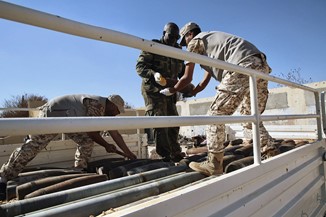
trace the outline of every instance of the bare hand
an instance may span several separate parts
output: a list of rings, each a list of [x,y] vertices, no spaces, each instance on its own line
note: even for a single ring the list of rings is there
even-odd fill
[[[137,158],[137,156],[131,152],[127,154],[130,156],[128,158],[132,160],[138,159]]]
[[[115,145],[112,144],[108,144],[105,148],[108,153],[115,153],[117,149]]]

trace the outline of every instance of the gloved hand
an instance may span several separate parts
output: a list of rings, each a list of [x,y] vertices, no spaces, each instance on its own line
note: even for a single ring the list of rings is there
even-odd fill
[[[166,96],[170,96],[174,94],[175,93],[171,93],[170,90],[170,88],[166,88],[162,90],[161,89],[160,93]]]
[[[166,80],[160,73],[156,72],[155,74],[154,72],[154,76],[156,83],[157,83],[162,86],[166,86],[167,82]]]

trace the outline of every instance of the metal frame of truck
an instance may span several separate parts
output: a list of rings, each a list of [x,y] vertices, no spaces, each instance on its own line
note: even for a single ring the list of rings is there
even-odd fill
[[[248,75],[250,79],[251,109],[251,115],[245,116],[220,116],[216,117],[200,116],[168,117],[125,117],[75,118],[24,119],[20,118],[8,119],[0,119],[0,131],[2,135],[19,135],[23,134],[68,132],[72,129],[76,132],[83,132],[90,128],[95,130],[128,129],[159,127],[199,125],[230,123],[252,122],[253,126],[254,164],[234,172],[193,184],[158,196],[134,203],[117,210],[108,216],[323,216],[326,210],[325,167],[325,141],[322,130],[322,120],[325,127],[325,101],[324,94],[315,89],[224,62],[159,44],[154,42],[123,33],[70,20],[64,18],[5,2],[0,1],[0,17],[6,19],[96,40],[118,44],[180,59],[220,68]],[[260,151],[258,123],[262,121],[298,119],[308,119],[316,119],[318,139],[316,142],[303,146],[269,159],[262,161]],[[260,78],[314,93],[316,104],[316,114],[279,115],[260,115],[258,111],[256,79]]]

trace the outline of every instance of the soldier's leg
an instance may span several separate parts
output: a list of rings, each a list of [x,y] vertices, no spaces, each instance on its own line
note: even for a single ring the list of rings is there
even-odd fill
[[[175,158],[176,162],[177,161],[182,159],[181,152],[181,148],[179,142],[178,143],[179,131],[180,127],[169,127],[168,130],[168,134],[169,144],[170,148],[171,158]],[[177,108],[176,107],[174,96],[172,97],[168,97],[167,103],[166,108],[167,106],[167,116],[178,116]]]
[[[248,90],[248,76],[233,72],[228,72],[224,77],[222,81],[218,87],[217,93],[209,109],[207,114],[211,116],[226,115],[231,115],[235,112],[242,100],[244,95]],[[210,152],[217,152],[223,149],[223,144],[225,141],[225,124],[217,124],[215,125],[211,125],[207,127],[206,131],[208,150]]]
[[[92,154],[94,143],[92,139],[85,133],[70,133],[72,134],[67,134],[68,137],[72,139],[76,144],[77,142],[77,147],[75,155],[75,161],[74,166],[78,168],[87,168],[87,164]]]
[[[153,133],[154,131],[154,139],[156,146],[156,152],[162,157],[167,159],[167,161],[170,157],[170,142],[168,132],[168,128],[154,128]],[[158,94],[157,95],[153,95],[151,98],[151,104],[150,108],[146,111],[146,115],[149,116],[166,116],[167,114],[167,101],[166,97]]]
[[[146,91],[142,90],[142,94],[144,98],[146,109],[145,115],[148,116],[162,116],[167,114],[165,105],[166,97],[163,95],[159,93],[147,93]],[[167,128],[154,128],[153,130],[153,134],[154,140],[156,147],[156,151],[161,157],[165,158],[169,158],[170,154],[169,142],[168,137],[168,132]]]
[[[229,115],[233,114],[239,105],[243,98],[244,92],[247,91],[248,85],[245,84],[248,82],[248,77],[244,75],[237,73],[232,72],[228,72],[224,77],[218,88],[218,91],[214,100],[209,108],[208,115],[214,116],[223,115]],[[218,175],[223,173],[223,154],[224,156],[223,148],[224,148],[223,144],[225,140],[225,125],[223,124],[209,125],[206,130],[208,153],[208,160],[200,163],[192,162],[188,166],[194,170],[209,176],[212,175]]]
[[[170,156],[170,152],[168,134],[168,128],[154,128],[153,130],[155,145],[156,143],[156,151],[161,157],[165,158],[169,158]],[[163,116],[161,115],[165,113],[162,112],[163,107],[162,109],[157,109],[157,107],[151,110],[147,111],[146,114],[148,116]]]
[[[268,97],[268,81],[261,79],[257,79],[258,111],[259,109],[260,114],[262,114],[265,110]],[[246,62],[242,64],[242,66],[253,69],[268,74],[270,73],[270,69],[267,63],[264,62],[261,58],[257,57],[250,57]],[[259,125],[260,139],[261,147],[263,147],[272,143],[272,138],[264,126],[262,122],[260,122]],[[240,112],[241,114],[250,115],[251,113],[250,98],[250,94],[248,91],[244,97],[244,99],[240,107]],[[244,128],[244,134],[246,138],[251,139],[252,137],[252,124],[250,123],[245,123],[243,124]]]
[[[30,136],[22,146],[14,151],[7,162],[3,164],[0,170],[0,176],[8,180],[12,179],[18,176],[18,175],[24,168],[41,150],[45,148],[52,139],[58,135],[56,134],[47,134],[45,135],[40,135]]]

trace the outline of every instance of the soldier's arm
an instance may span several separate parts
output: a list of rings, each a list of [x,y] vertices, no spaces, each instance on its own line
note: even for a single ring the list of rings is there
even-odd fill
[[[121,149],[128,157],[130,159],[137,159],[137,156],[132,153],[126,144],[121,135],[117,130],[112,130],[108,131],[112,138]]]
[[[205,89],[209,82],[211,78],[211,74],[208,72],[206,70],[203,78],[201,82],[192,90],[191,94],[194,96],[199,92],[200,92],[204,89]]]
[[[149,78],[154,75],[155,71],[154,72],[152,64],[153,58],[153,54],[152,54],[148,52],[142,51],[137,61],[136,68],[136,70],[139,76],[143,78]]]
[[[103,137],[100,134],[100,132],[87,132],[87,135],[95,142],[105,148],[108,153],[115,153],[117,149],[116,149],[115,145],[109,143],[105,141]]]
[[[105,108],[96,100],[87,98],[85,99],[84,99],[83,103],[86,108],[86,116],[103,116],[104,114]],[[101,137],[100,132],[87,132],[87,135],[95,142],[105,148],[107,152],[115,152],[116,148],[113,144],[110,144],[104,140],[102,136]]]

